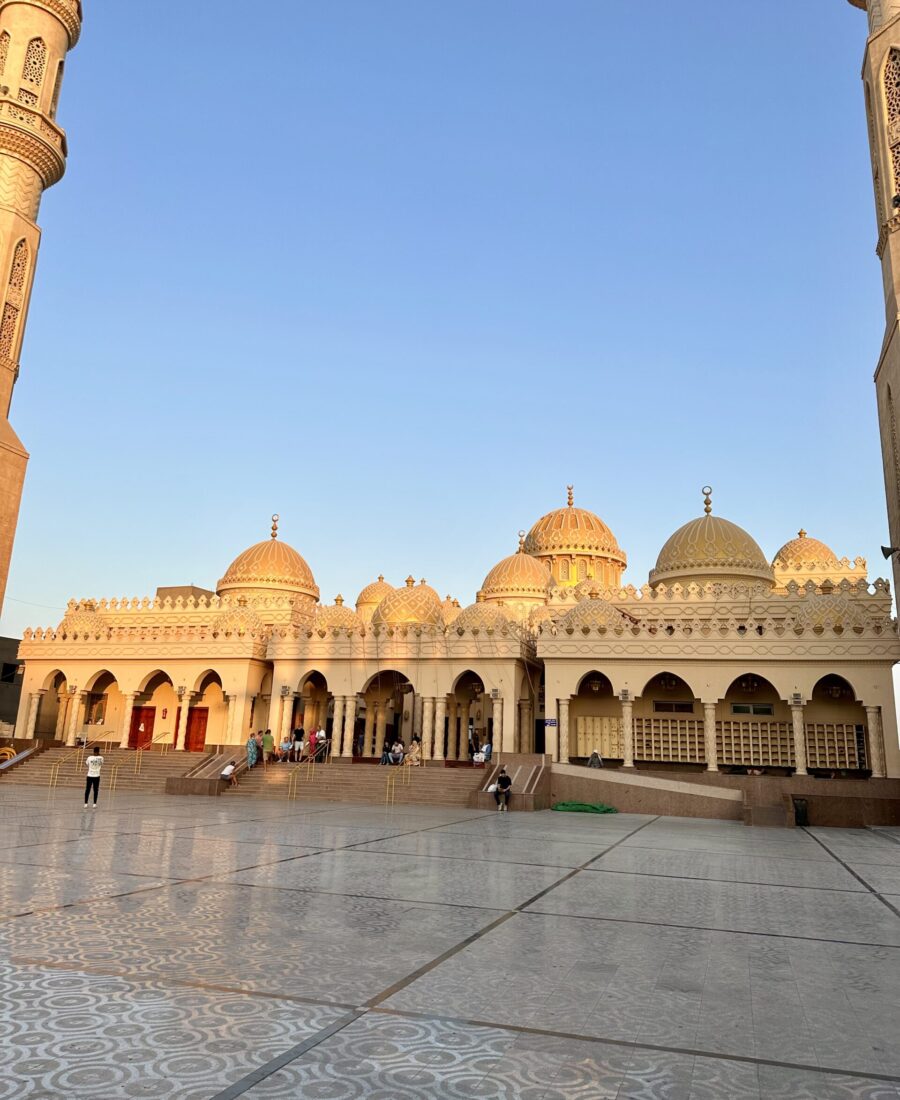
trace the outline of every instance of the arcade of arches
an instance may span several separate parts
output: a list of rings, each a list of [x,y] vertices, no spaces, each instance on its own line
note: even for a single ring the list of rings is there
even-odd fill
[[[570,489],[567,505],[540,517],[513,552],[488,571],[474,602],[466,606],[411,576],[397,586],[378,576],[349,607],[340,596],[324,605],[310,567],[297,551],[273,534],[236,557],[214,590],[161,588],[153,600],[73,600],[58,627],[26,631],[20,650],[26,673],[16,735],[64,741],[105,736],[126,748],[161,743],[192,751],[242,743],[253,730],[328,729],[337,759],[377,759],[386,741],[421,739],[423,759],[450,764],[467,761],[474,742],[508,752],[547,753],[554,761],[585,761],[595,750],[610,764],[829,774],[900,775],[891,668],[900,655],[888,584],[867,579],[864,559],[838,558],[827,545],[802,531],[768,559],[748,532],[713,513],[706,489],[703,512],[666,539],[647,583],[638,589],[623,582],[627,556],[600,517],[576,506]]]

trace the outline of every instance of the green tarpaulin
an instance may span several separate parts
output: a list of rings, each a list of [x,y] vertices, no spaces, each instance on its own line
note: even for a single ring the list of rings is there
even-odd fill
[[[616,809],[604,804],[591,804],[587,803],[570,801],[571,802],[560,802],[551,807],[553,810],[566,812],[587,813],[602,814],[617,813]]]

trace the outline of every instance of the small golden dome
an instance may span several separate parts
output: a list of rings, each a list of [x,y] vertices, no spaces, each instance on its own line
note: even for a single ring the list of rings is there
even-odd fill
[[[461,612],[461,606],[458,600],[449,596],[449,593],[442,602],[442,616],[446,625],[451,625]]]
[[[529,554],[537,556],[569,554],[605,557],[616,561],[624,569],[627,563],[626,555],[619,546],[610,528],[594,513],[575,506],[571,485],[568,490],[568,504],[543,516],[533,525],[524,541],[524,550]]]
[[[271,537],[252,546],[239,555],[231,564],[217,586],[217,594],[233,593],[239,590],[257,590],[254,594],[264,595],[287,592],[306,596],[318,601],[319,591],[310,568],[301,555],[291,547],[277,538],[277,517],[273,517],[273,527]]]
[[[480,633],[490,634],[508,632],[511,626],[511,621],[500,606],[479,600],[462,611],[452,625],[452,629],[459,634],[468,632],[476,635]]]
[[[774,583],[773,571],[759,546],[747,532],[732,522],[711,514],[710,490],[704,489],[706,500],[705,514],[680,527],[665,543],[649,578],[650,586],[679,584],[685,586],[691,583],[702,585],[709,583],[744,584],[762,582],[771,587]]]
[[[824,543],[814,538],[809,538],[805,530],[798,531],[798,537],[789,541],[779,549],[773,560],[773,565],[777,567],[799,566],[813,564],[838,564],[838,559],[834,552]]]
[[[864,630],[867,624],[867,618],[864,610],[855,602],[843,594],[814,594],[803,599],[794,615],[795,627],[820,631],[826,629],[839,630],[848,629],[858,633]]]
[[[522,535],[518,552],[503,559],[492,568],[486,576],[478,596],[490,601],[509,600],[535,600],[546,601],[548,589],[551,577],[548,569],[539,559],[524,551],[524,535]]]
[[[405,587],[393,590],[377,605],[372,618],[373,625],[379,626],[421,625],[436,626],[444,626],[441,601],[435,590],[423,582],[417,586],[411,576],[407,578]]]
[[[342,631],[359,632],[363,622],[359,615],[344,605],[343,597],[339,594],[335,600],[335,604],[330,606],[318,607],[315,614],[315,630],[329,632],[337,630]]]
[[[369,607],[373,609],[389,594],[396,590],[393,586],[386,582],[383,575],[379,574],[377,580],[365,586],[358,596],[356,602],[357,611]]]
[[[242,596],[236,606],[229,607],[214,618],[211,625],[211,629],[214,636],[223,635],[227,636],[234,635],[243,636],[247,634],[261,636],[266,633],[266,627],[263,621],[252,608],[248,607],[245,600]]]
[[[567,633],[588,633],[594,630],[621,630],[630,624],[625,615],[610,603],[596,595],[596,590],[594,595],[582,600],[563,617],[558,628]]]

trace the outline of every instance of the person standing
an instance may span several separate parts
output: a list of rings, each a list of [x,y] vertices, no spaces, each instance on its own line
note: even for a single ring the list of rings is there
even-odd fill
[[[257,761],[258,757],[258,747],[255,735],[251,733],[246,744],[248,770],[253,768]]]
[[[509,797],[510,799],[512,781],[510,777],[507,773],[505,767],[502,766],[496,782],[496,789],[494,793],[495,800],[497,804],[498,811],[504,812],[508,811]]]
[[[104,759],[100,752],[99,746],[95,746],[92,753],[87,760],[87,774],[84,798],[84,808],[87,809],[89,794],[93,790],[93,800],[92,809],[96,809],[101,771]]]
[[[315,760],[318,737],[318,727],[313,726],[308,735],[307,754],[307,760]]]
[[[304,734],[302,727],[296,727],[293,732],[293,741],[294,761],[299,763],[303,752]]]
[[[273,762],[275,751],[275,739],[270,729],[266,729],[262,739],[263,757],[264,765]]]

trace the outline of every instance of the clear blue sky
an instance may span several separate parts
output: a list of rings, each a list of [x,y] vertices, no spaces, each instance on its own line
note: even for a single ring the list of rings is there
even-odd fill
[[[88,0],[83,38],[69,61],[59,116],[70,137],[69,172],[42,205],[43,242],[12,421],[32,453],[2,632],[57,622],[69,596],[146,595],[159,584],[214,584],[240,549],[266,536],[272,511],[281,512],[283,536],[307,558],[329,603],[339,590],[349,600],[380,571],[397,584],[410,571],[469,603],[490,565],[516,547],[516,531],[565,501],[566,484],[610,525],[631,559],[626,579],[641,585],[667,535],[701,510],[700,486],[712,483],[716,511],[748,528],[769,556],[802,525],[841,554],[868,556],[872,577],[886,570],[877,548],[887,535],[872,375],[884,326],[860,75],[866,17],[842,0],[756,0],[754,4],[520,0],[270,0],[260,8],[230,0],[164,6]]]

